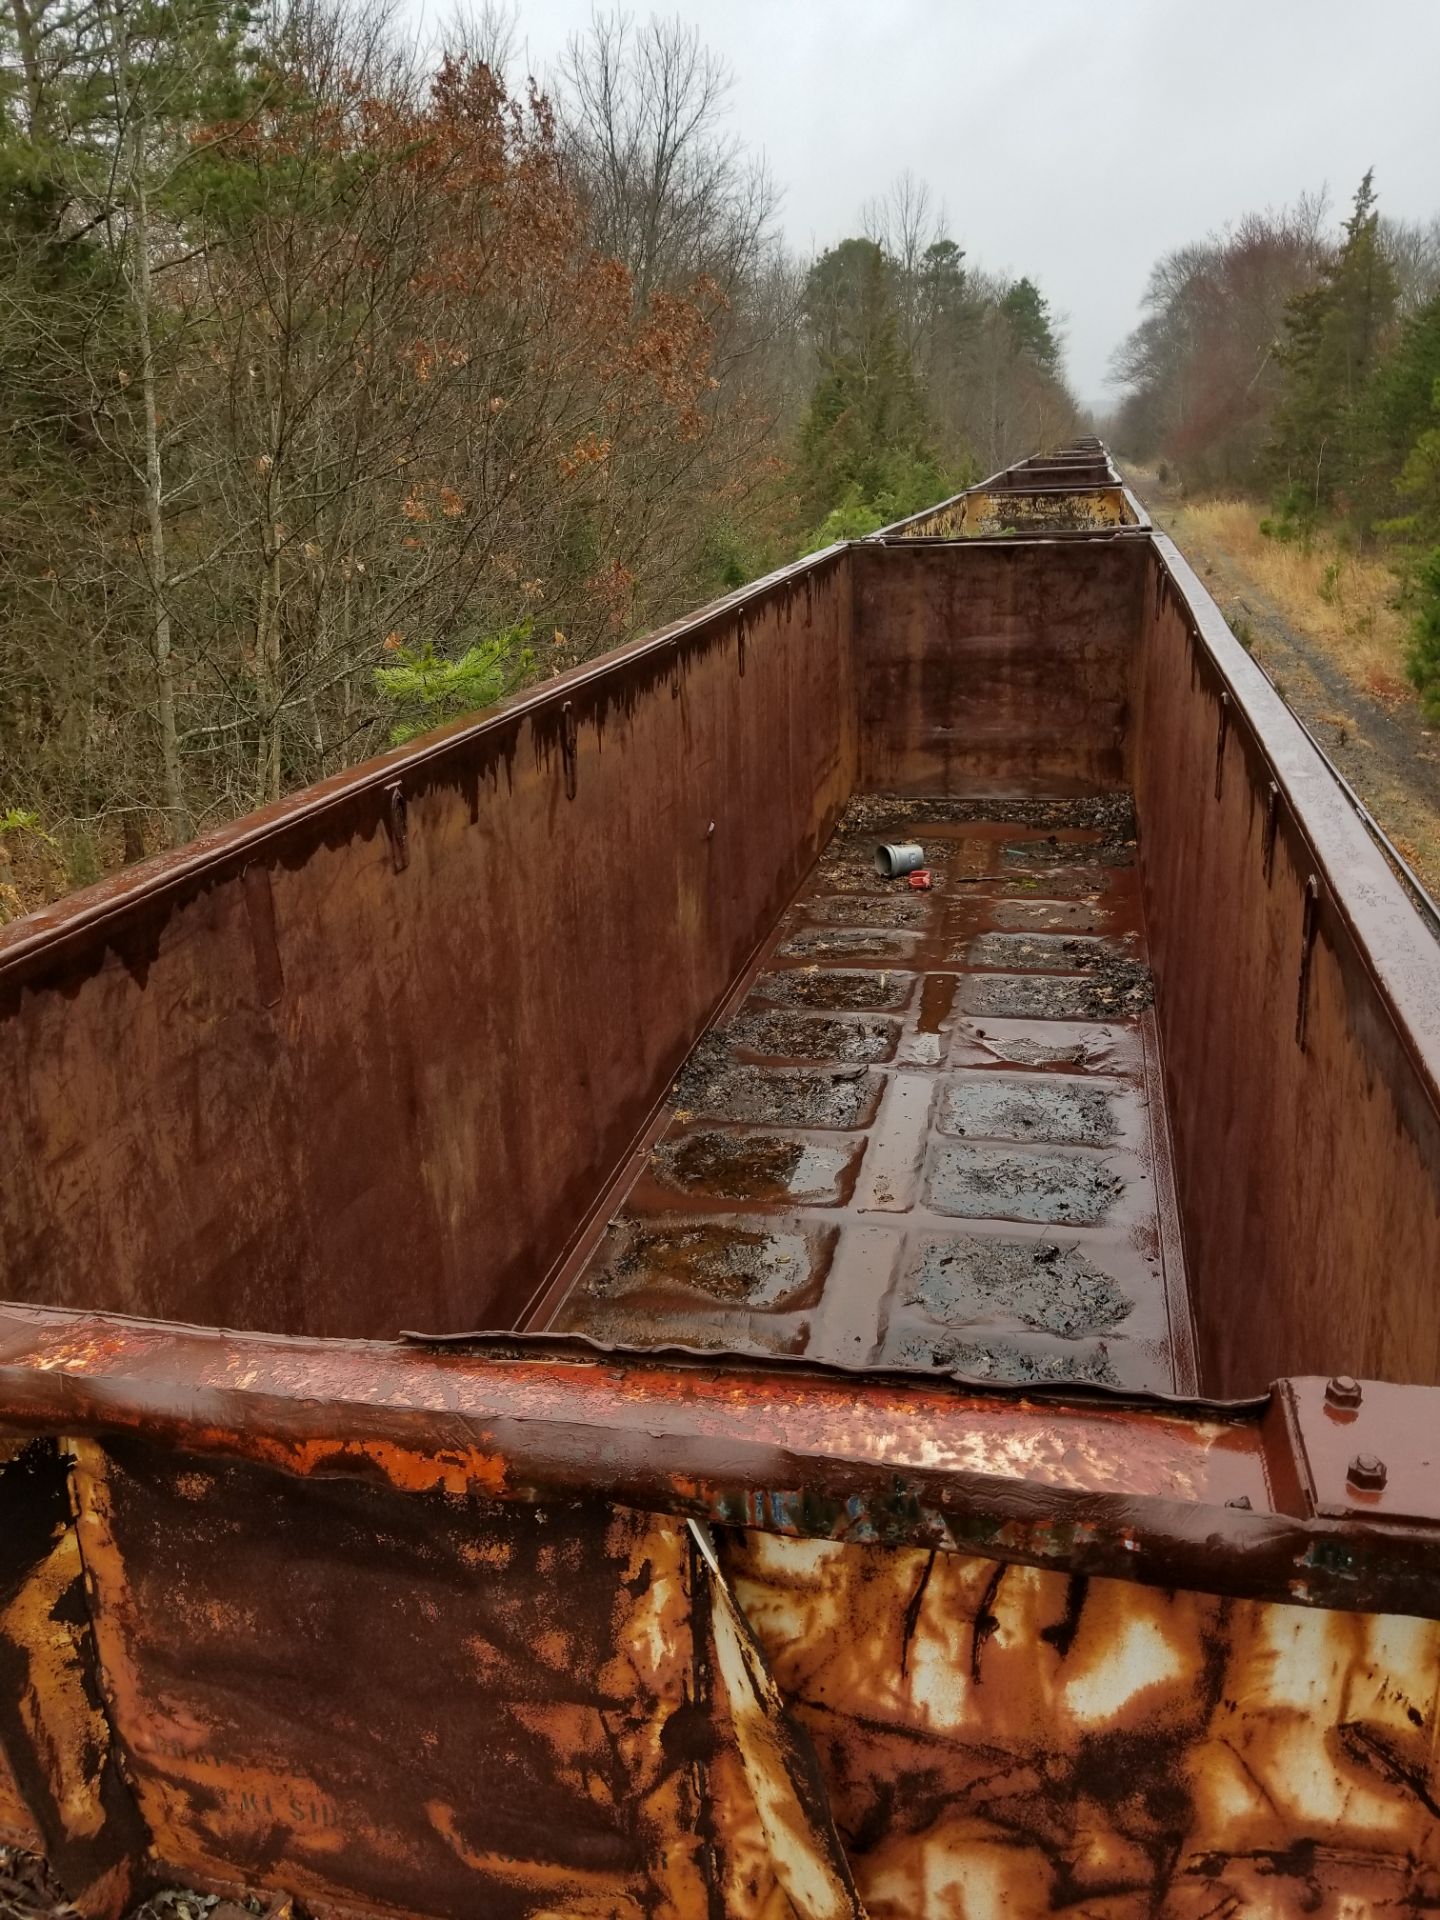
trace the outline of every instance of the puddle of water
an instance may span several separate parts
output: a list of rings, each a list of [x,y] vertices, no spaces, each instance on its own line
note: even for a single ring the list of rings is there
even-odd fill
[[[1097,844],[1092,841],[1063,841],[1047,838],[1008,844],[1002,850],[1002,858],[1007,868],[1044,869],[1090,865],[1113,868],[1133,865],[1133,850],[1123,846]]]
[[[1049,1076],[1022,1078],[971,1072],[950,1079],[943,1088],[937,1125],[942,1132],[960,1137],[1101,1146],[1118,1139],[1121,1129],[1111,1090],[1102,1085]]]
[[[943,974],[927,974],[923,984],[917,1030],[922,1034],[939,1034],[949,1017],[958,983],[956,976]]]
[[[795,1012],[778,1011],[741,1014],[722,1031],[725,1041],[734,1049],[782,1060],[860,1062],[888,1060],[894,1054],[901,1029],[899,1021],[885,1018],[847,1019]]]
[[[607,1344],[652,1349],[669,1345],[746,1354],[797,1355],[803,1353],[811,1337],[808,1317],[718,1310],[696,1312],[678,1304],[634,1306],[573,1296],[554,1322],[554,1331],[583,1334]]]
[[[931,901],[908,891],[904,894],[855,898],[830,895],[811,898],[805,902],[802,910],[806,918],[812,921],[858,928],[916,929],[925,926],[931,910]]]
[[[1049,1343],[1027,1344],[1018,1337],[969,1340],[911,1324],[898,1328],[886,1342],[881,1356],[884,1363],[904,1367],[933,1368],[974,1378],[1026,1383],[1072,1381],[1111,1385],[1121,1384],[1103,1342],[1090,1342],[1072,1349]]]
[[[1078,1248],[1050,1240],[1019,1242],[965,1236],[927,1241],[916,1254],[903,1283],[903,1299],[951,1329],[1007,1319],[1066,1338],[1100,1333],[1116,1325],[1130,1312],[1134,1302]]]
[[[623,1219],[612,1228],[576,1290],[576,1297],[621,1298],[643,1296],[673,1297],[677,1292],[731,1305],[767,1310],[815,1304],[828,1262],[828,1250],[804,1234],[709,1220],[675,1224],[649,1224]]]
[[[982,1146],[943,1141],[934,1147],[926,1180],[927,1201],[936,1211],[973,1218],[994,1218],[1048,1224],[1090,1225],[1103,1220],[1124,1191],[1125,1182],[1100,1161],[1057,1154],[1016,1152],[1000,1146]]]
[[[753,1001],[830,1010],[881,1010],[903,1007],[913,990],[914,974],[891,969],[851,970],[818,967],[762,974],[756,982],[751,997]]]
[[[1043,931],[1064,929],[1080,933],[1097,932],[1104,917],[1094,903],[1082,900],[1064,901],[1019,898],[996,901],[992,916],[1002,928]]]
[[[1038,872],[1014,870],[995,875],[986,881],[985,890],[1000,897],[1045,900],[1092,899],[1109,886],[1110,874],[1093,866]]]
[[[856,1149],[789,1139],[778,1135],[702,1130],[662,1142],[651,1155],[650,1173],[659,1183],[695,1195],[734,1200],[833,1203],[838,1200],[840,1184]]]

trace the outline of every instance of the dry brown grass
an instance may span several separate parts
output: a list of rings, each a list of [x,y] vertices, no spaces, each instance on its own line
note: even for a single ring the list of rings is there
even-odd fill
[[[1309,547],[1265,537],[1260,530],[1260,515],[1250,501],[1223,498],[1186,504],[1174,514],[1173,526],[1177,543],[1215,551],[1251,580],[1289,622],[1314,639],[1357,686],[1373,698],[1393,704],[1412,698],[1405,671],[1407,621],[1394,605],[1396,577],[1382,561],[1347,550],[1328,535],[1316,535]]]

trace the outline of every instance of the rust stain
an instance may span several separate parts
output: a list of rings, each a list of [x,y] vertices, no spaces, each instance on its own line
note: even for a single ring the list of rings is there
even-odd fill
[[[281,1886],[308,1901],[415,1906],[419,1897],[497,1914],[641,1915],[677,1920],[704,1909],[705,1869],[696,1843],[697,1781],[676,1759],[694,1742],[688,1548],[682,1528],[617,1508],[502,1508],[481,1499],[304,1481],[257,1467],[220,1467],[76,1442],[76,1495],[112,1715],[125,1740],[155,1857],[193,1880]],[[184,1574],[172,1579],[165,1543],[182,1527],[189,1542]],[[303,1715],[296,1718],[295,1635],[307,1650]]]
[[[1020,531],[1035,533],[1092,531],[1136,525],[1136,514],[1122,488],[1092,485],[1081,487],[974,489],[959,497],[953,504],[902,523],[906,537],[971,538]]]
[[[741,1533],[724,1536],[720,1555],[784,1698],[816,1745],[843,1844],[871,1920],[957,1912],[1046,1912],[1063,1907],[1115,1915],[1316,1911],[1327,1901],[1426,1902],[1439,1864],[1440,1623],[1318,1611],[1139,1588],[1107,1579],[1076,1583],[1037,1569]],[[1257,1877],[1269,1880],[1264,1899],[1254,1906]]]
[[[27,1687],[20,1704],[26,1738],[44,1756],[50,1787],[66,1832],[79,1839],[93,1838],[105,1824],[105,1812],[96,1792],[92,1756],[108,1746],[108,1730],[98,1705],[87,1698],[75,1619],[66,1617],[64,1601],[82,1583],[83,1571],[75,1528],[65,1527],[45,1560],[35,1567],[17,1595],[0,1612],[0,1639],[21,1652],[27,1660]]]
[[[115,1920],[149,1876],[295,1896],[321,1915],[503,1920],[961,1920],[1067,1911],[1084,1920],[1193,1920],[1440,1910],[1440,1538],[1432,1458],[1440,1375],[1440,1003],[1433,954],[1349,802],[1090,438],[1016,464],[925,515],[797,566],[658,636],[0,933],[3,1204],[0,1382],[0,1838],[43,1848],[84,1920]],[[905,1370],[952,1306],[979,1241],[994,1319],[1054,1312],[1060,1262],[1089,1311],[1090,1374],[1050,1385],[1051,1333],[1025,1333],[1035,1384]],[[658,1119],[688,1048],[744,994],[727,1113]],[[932,890],[879,895],[840,819],[872,825],[885,818],[928,842]],[[1088,1167],[1115,1224],[1034,1220],[1039,1163]],[[1097,951],[1154,960],[1155,1010],[1110,1021],[1089,971]],[[1103,852],[1047,807],[1107,805],[1133,790],[1141,829]],[[1249,1404],[1169,1399],[1150,1387],[1255,1388],[1306,1369]],[[473,979],[500,966],[526,990],[475,1002]],[[773,1068],[789,1118],[744,1111]],[[1025,1127],[1041,1149],[1023,1194],[1011,1176]],[[506,1333],[545,1324],[564,1300],[574,1338]],[[728,1180],[743,1217],[685,1189]],[[1334,1368],[1424,1384],[1325,1383]]]
[[[46,1854],[74,1904],[90,1920],[113,1920],[132,1899],[140,1874],[144,1835],[131,1797],[120,1775],[100,1688],[78,1529],[71,1519],[65,1457],[52,1443],[38,1442],[0,1466],[0,1826],[12,1844],[35,1846]]]
[[[710,1647],[715,1681],[777,1886],[784,1892],[798,1920],[866,1920],[847,1862],[839,1844],[811,1748],[798,1741],[750,1626],[732,1594],[707,1529],[690,1522],[701,1565],[711,1582]]]
[[[1429,1613],[1439,1577],[1435,1529],[1327,1517],[1306,1505],[1293,1446],[1272,1400],[1228,1409],[1066,1389],[986,1389],[922,1384],[910,1376],[671,1352],[604,1352],[588,1341],[477,1339],[446,1345],[361,1345],[231,1336],[112,1320],[92,1335],[77,1316],[0,1308],[0,1390],[34,1428],[144,1433],[173,1447],[286,1468],[302,1459],[308,1478],[366,1481],[424,1498],[432,1492],[493,1494],[512,1502],[583,1496],[598,1486],[632,1506],[809,1535],[999,1554],[1052,1567],[1373,1610]],[[79,1360],[78,1370],[26,1364],[48,1356],[51,1336]]]
[[[44,1840],[31,1814],[26,1800],[5,1755],[4,1748],[0,1745],[0,1843],[33,1852],[43,1852]]]

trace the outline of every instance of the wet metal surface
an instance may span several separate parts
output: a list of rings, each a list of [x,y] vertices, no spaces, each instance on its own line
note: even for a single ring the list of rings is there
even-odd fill
[[[749,1524],[708,1527],[587,1497],[547,1505],[273,1471],[124,1437],[74,1442],[74,1500],[96,1612],[106,1714],[126,1752],[134,1867],[202,1886],[285,1889],[310,1910],[513,1920],[909,1920],[1069,1911],[1121,1919],[1425,1912],[1440,1864],[1440,1828],[1433,1811],[1440,1624],[1373,1614],[1333,1614],[1018,1565],[973,1552],[788,1538]],[[295,1711],[297,1625],[306,1651],[306,1711]],[[175,1578],[172,1542],[189,1547],[185,1578]]]
[[[727,1540],[725,1564],[784,1698],[816,1749],[839,1833],[870,1920],[1058,1913],[1129,1920],[1299,1919],[1432,1911],[1440,1897],[1440,1821],[1435,1814],[1435,1742],[1440,1729],[1440,1624],[1328,1615],[1186,1593],[1163,1593],[916,1551],[889,1555],[747,1533]]]
[[[657,1145],[650,1159],[650,1178],[685,1194],[723,1200],[838,1202],[846,1176],[853,1177],[861,1145],[773,1133],[695,1129]]]
[[[948,501],[916,539],[859,543],[449,734],[320,788],[0,936],[6,1276],[30,1305],[0,1305],[0,1838],[46,1851],[83,1920],[115,1920],[148,1881],[296,1896],[320,1920],[1027,1920],[1281,1920],[1440,1912],[1440,1426],[1434,1389],[1317,1373],[1240,1405],[1153,1398],[1196,1383],[1178,1184],[1209,1387],[1257,1384],[1305,1359],[1440,1379],[1440,975],[1359,822],[1167,544],[1134,527],[1066,525],[1119,480],[1089,439],[995,475],[971,501],[1045,537],[946,542]],[[876,840],[922,841],[934,890],[877,879]],[[382,780],[409,786],[403,861]],[[496,954],[524,990],[475,996]],[[542,1338],[464,1331],[494,1323],[567,1328]]]
[[[95,1307],[207,1324],[346,1337],[389,1338],[406,1322],[438,1328],[516,1325],[532,1308],[652,1115],[658,1099],[824,845],[855,782],[848,556],[834,549],[674,626],[93,888],[0,933],[0,1287],[0,1298]],[[393,858],[391,790],[404,798],[406,861]]]
[[[1143,827],[1142,874],[1175,1140],[1176,1183],[1192,1277],[1203,1377],[1218,1390],[1241,1393],[1289,1372],[1353,1374],[1440,1385],[1440,967],[1437,946],[1337,781],[1169,541],[1155,537],[1136,677],[1135,784]],[[1242,1166],[1246,1203],[1236,1205],[1236,1180]]]
[[[605,1237],[551,1323],[560,1332],[973,1373],[981,1379],[1077,1380],[1162,1390],[1193,1387],[1181,1252],[1163,1214],[1165,1130],[1146,1025],[1150,998],[1130,810],[1123,794],[1052,803],[856,801],[783,924],[740,1009],[702,1041],[676,1084],[673,1114]],[[910,836],[924,842],[934,889],[920,895],[873,872],[874,844]],[[876,909],[905,908],[904,956],[874,945]],[[1026,922],[1017,930],[1009,884],[1026,879]]]
[[[291,1476],[352,1479],[410,1494],[498,1497],[525,1505],[588,1497],[602,1476],[607,1496],[629,1506],[834,1539],[979,1552],[1064,1570],[1340,1607],[1433,1615],[1440,1584],[1440,1530],[1390,1518],[1388,1491],[1340,1521],[1316,1510],[1306,1448],[1281,1394],[1238,1406],[1153,1401],[1102,1389],[957,1384],[895,1368],[868,1373],[788,1359],[599,1348],[588,1340],[472,1336],[385,1343],[345,1343],[211,1331],[60,1311],[0,1307],[0,1387],[13,1433],[137,1434],[157,1447],[268,1466]],[[1426,1389],[1392,1389],[1365,1402],[1365,1444],[1397,1462],[1425,1417]],[[1416,1497],[1397,1471],[1396,1499]]]
[[[1091,544],[1078,535],[1074,542],[917,542],[900,550],[860,543],[852,550],[856,687],[864,724],[859,736],[858,790],[911,795],[1086,794],[1124,786],[1134,640],[1147,559],[1144,543],[1121,536]],[[1034,873],[997,862],[1006,893],[1031,893]]]

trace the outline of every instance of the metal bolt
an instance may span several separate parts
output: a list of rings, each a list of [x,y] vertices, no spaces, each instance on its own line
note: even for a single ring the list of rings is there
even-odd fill
[[[1347,1475],[1349,1483],[1360,1489],[1375,1490],[1383,1488],[1386,1483],[1387,1471],[1385,1464],[1379,1457],[1371,1454],[1364,1454],[1353,1457]]]
[[[1358,1381],[1351,1376],[1343,1375],[1330,1378],[1325,1389],[1325,1397],[1328,1404],[1350,1408],[1358,1406],[1362,1398],[1362,1390]]]

